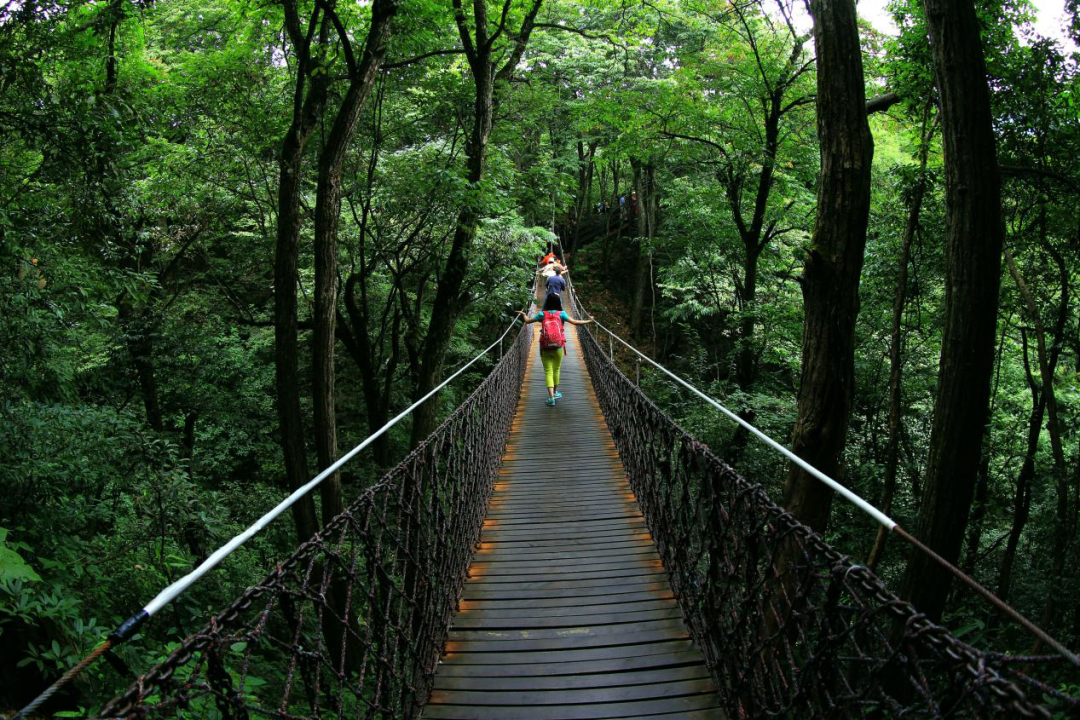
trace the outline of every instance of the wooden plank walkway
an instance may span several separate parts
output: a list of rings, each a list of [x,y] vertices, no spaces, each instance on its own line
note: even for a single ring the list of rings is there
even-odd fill
[[[576,328],[566,324],[569,351],[562,364],[561,398],[554,408],[546,406],[543,367],[534,351],[482,536],[423,718],[430,720],[579,720],[609,718],[670,718],[722,720],[714,685],[685,627],[660,560],[629,485],[592,388],[577,342]]]

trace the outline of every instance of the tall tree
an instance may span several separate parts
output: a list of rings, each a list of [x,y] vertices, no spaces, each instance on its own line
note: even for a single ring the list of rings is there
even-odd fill
[[[979,468],[981,447],[987,419],[993,361],[1004,228],[1002,219],[1000,181],[979,22],[972,0],[924,0],[941,110],[946,182],[946,282],[945,315],[938,386],[918,529],[920,538],[949,562],[958,561]],[[912,551],[902,593],[934,621],[940,619],[950,585],[948,572],[920,551]]]
[[[908,289],[908,275],[912,243],[920,227],[922,207],[929,182],[927,167],[931,142],[936,132],[936,119],[931,102],[925,101],[923,107],[918,155],[919,165],[910,194],[907,217],[902,239],[900,256],[897,262],[897,279],[892,311],[889,353],[888,419],[885,455],[885,472],[880,506],[884,513],[890,513],[896,489],[903,410],[902,391],[904,330],[903,321]],[[889,532],[885,527],[879,527],[874,544],[867,558],[867,565],[874,569],[883,552]]]
[[[354,136],[361,111],[372,91],[385,53],[391,20],[398,10],[397,0],[373,0],[367,37],[360,58],[355,57],[349,35],[333,4],[325,9],[337,31],[349,76],[349,84],[319,158],[314,230],[315,272],[315,294],[313,348],[313,402],[317,460],[320,469],[325,469],[337,459],[337,427],[335,411],[335,346],[338,309],[338,229],[341,213],[342,169],[348,147]],[[334,472],[320,487],[324,522],[340,513],[343,508],[340,475]]]
[[[806,121],[798,111],[813,104],[813,88],[808,79],[814,62],[803,49],[809,37],[797,31],[782,2],[778,5],[785,25],[753,4],[725,4],[715,20],[722,29],[715,42],[726,49],[726,53],[693,53],[689,60],[700,62],[700,89],[687,89],[690,99],[703,89],[723,99],[710,103],[691,102],[677,117],[689,127],[664,133],[668,136],[690,140],[717,151],[718,158],[707,161],[720,188],[742,249],[741,277],[736,273],[736,305],[741,311],[738,328],[738,351],[735,358],[735,380],[741,390],[750,390],[756,378],[760,349],[754,338],[760,313],[757,304],[760,259],[768,245],[793,229],[785,217],[794,203],[786,196],[783,212],[777,206],[777,182],[785,160],[792,162],[792,152],[800,145],[791,138]],[[751,420],[754,413],[745,410],[744,417]],[[701,130],[694,130],[694,124],[704,124]],[[701,114],[704,122],[692,119]]]
[[[1055,323],[1048,334],[1033,293],[1020,271],[1007,245],[1003,250],[1009,271],[1020,293],[1024,307],[1033,327],[1039,375],[1039,383],[1035,379],[1028,356],[1029,346],[1029,331],[1021,329],[1025,373],[1032,399],[1032,406],[1028,421],[1027,446],[1016,483],[1012,524],[998,576],[997,595],[1008,600],[1018,544],[1030,514],[1037,451],[1043,424],[1044,411],[1049,417],[1049,432],[1054,463],[1054,475],[1059,484],[1065,482],[1065,461],[1060,429],[1058,408],[1053,381],[1062,346],[1062,340],[1068,316],[1069,298],[1068,274],[1062,255],[1048,247],[1058,267],[1061,289]],[[1055,552],[1055,571],[1060,575],[1064,568],[1056,562],[1059,554]],[[1045,243],[1045,223],[1039,223],[1044,230]]]
[[[861,50],[854,4],[851,0],[817,0],[811,3],[817,61],[818,131],[821,161],[817,215],[812,242],[802,278],[804,309],[801,379],[798,400],[798,415],[792,442],[795,453],[823,472],[834,477],[842,475],[842,458],[854,388],[854,329],[859,307],[859,281],[863,260],[870,205],[870,187],[873,141],[867,120]],[[784,487],[784,504],[799,520],[820,531],[828,520],[833,491],[793,464]]]
[[[468,296],[463,287],[469,266],[470,252],[486,207],[483,187],[488,145],[493,125],[496,85],[507,82],[524,54],[543,0],[532,0],[516,33],[510,26],[513,0],[504,0],[498,21],[494,22],[489,18],[485,0],[474,0],[471,29],[460,0],[453,0],[455,22],[475,85],[471,131],[465,147],[467,192],[458,216],[451,248],[441,275],[423,348],[415,397],[421,398],[435,388],[442,376],[443,366],[456,321],[467,303]],[[413,416],[412,443],[417,444],[435,429],[437,414],[437,396],[417,408]],[[512,38],[505,59],[501,61],[498,43],[504,34]]]
[[[302,23],[297,0],[282,0],[286,29],[297,64],[292,106],[292,121],[282,141],[279,166],[276,243],[274,265],[274,314],[276,387],[277,405],[287,484],[290,489],[296,489],[309,480],[301,407],[301,392],[298,368],[297,274],[302,217],[301,208],[304,151],[309,135],[316,127],[327,100],[328,71],[321,65],[316,49],[327,41],[331,28],[329,16],[322,12],[322,5],[315,2],[305,28]],[[292,511],[299,540],[304,541],[318,530],[314,502],[309,495],[294,504]]]
[[[642,331],[643,315],[647,296],[653,285],[653,243],[656,238],[659,221],[659,201],[656,177],[656,165],[651,158],[645,161],[631,160],[635,191],[637,195],[637,204],[630,209],[630,213],[636,213],[638,250],[634,272],[629,321],[632,332],[639,337]],[[656,342],[654,325],[651,340]]]

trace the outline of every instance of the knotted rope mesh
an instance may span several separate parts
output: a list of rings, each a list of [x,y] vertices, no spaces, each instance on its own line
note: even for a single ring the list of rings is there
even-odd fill
[[[528,326],[477,390],[421,445],[257,585],[250,589],[103,709],[99,717],[282,718],[405,718],[415,716],[426,698],[476,541],[520,392],[533,334]]]
[[[892,593],[874,573],[835,551],[818,535],[768,499],[762,486],[748,482],[682,429],[615,366],[590,332],[578,333],[592,382],[623,462],[692,633],[703,652],[730,717],[831,718],[835,717],[976,718],[1078,716],[1080,702],[1033,678],[1033,668],[1066,676],[1071,666],[1061,659],[1011,657],[985,653],[965,644]],[[584,316],[574,302],[575,317]]]

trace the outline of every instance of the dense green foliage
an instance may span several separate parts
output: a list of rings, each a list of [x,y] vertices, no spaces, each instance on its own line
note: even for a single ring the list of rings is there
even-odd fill
[[[275,405],[274,262],[280,154],[301,72],[284,26],[287,2],[58,0],[0,4],[0,711],[14,707],[89,651],[120,621],[282,497],[285,484]],[[416,392],[433,305],[462,206],[481,206],[483,218],[466,257],[465,302],[444,362],[451,369],[488,346],[527,298],[531,262],[556,230],[568,250],[584,301],[604,322],[626,327],[639,283],[646,317],[635,334],[638,344],[779,439],[791,437],[798,391],[802,314],[799,278],[813,228],[818,164],[809,24],[786,3],[679,0],[651,3],[547,1],[519,65],[497,89],[483,181],[466,182],[464,150],[475,92],[449,1],[402,0],[390,31],[387,55],[345,158],[339,247],[337,422],[342,445],[350,447],[410,403]],[[1080,536],[1080,108],[1077,57],[1031,32],[1025,0],[980,3],[1004,184],[1009,265],[1004,266],[992,410],[963,567],[1065,641],[1080,646]],[[894,517],[914,527],[935,397],[945,277],[943,169],[922,5],[895,0],[898,38],[863,27],[868,97],[896,91],[901,102],[870,117],[875,143],[873,203],[862,281],[856,357],[857,393],[847,442],[845,483],[876,503],[882,497],[888,441],[890,347],[902,344],[902,407]],[[296,545],[294,529],[282,519],[174,605],[117,655],[133,671],[144,669]],[[332,33],[321,41],[310,77],[329,79],[328,109],[306,144],[299,265],[302,397],[308,398],[314,274],[312,242],[317,157],[347,83],[347,60]],[[645,371],[642,384],[681,424],[778,497],[786,465],[661,378]],[[946,620],[965,637],[996,649],[1026,652],[1032,641],[967,592],[957,591]],[[655,173],[657,232],[641,238],[599,209],[640,188]],[[876,528],[849,507],[835,504],[827,539],[858,559],[870,554]],[[342,479],[348,499],[409,450],[404,424],[376,454],[359,459]],[[82,676],[66,706],[97,707],[121,686],[116,667],[102,662]],[[918,187],[925,188],[910,244],[899,337],[891,331],[904,240]],[[443,415],[475,386],[491,363],[485,360],[442,393]],[[354,39],[366,33],[370,2],[339,10]],[[890,546],[877,566],[884,578],[898,582],[907,555]],[[520,27],[528,5],[508,2],[510,26]],[[1056,411],[1045,416],[1049,384]]]

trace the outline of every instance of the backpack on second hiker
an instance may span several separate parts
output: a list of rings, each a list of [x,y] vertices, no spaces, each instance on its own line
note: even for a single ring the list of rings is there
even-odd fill
[[[561,313],[556,311],[544,311],[540,336],[540,350],[552,350],[560,348],[565,348],[566,342],[561,317]]]

